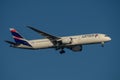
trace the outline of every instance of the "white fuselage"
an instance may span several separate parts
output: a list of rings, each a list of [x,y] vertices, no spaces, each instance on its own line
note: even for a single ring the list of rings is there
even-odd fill
[[[61,37],[62,40],[66,40],[64,39],[68,40],[66,39],[69,38],[72,40],[71,43],[69,43],[65,44],[65,47],[68,46],[82,45],[95,44],[99,43],[106,42],[110,41],[112,39],[110,37],[104,34],[87,34],[83,35],[71,36],[64,37]],[[53,43],[48,39],[39,39],[37,40],[30,40],[28,41],[29,43],[32,47],[26,46],[21,44],[21,45],[15,47],[21,48],[36,49],[50,48],[54,47]]]

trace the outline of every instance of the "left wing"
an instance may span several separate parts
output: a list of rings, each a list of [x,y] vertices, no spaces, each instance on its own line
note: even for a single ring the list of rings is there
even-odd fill
[[[47,33],[37,29],[30,26],[26,26],[29,28],[43,36],[48,39],[55,45],[56,45],[58,39],[60,39],[60,38]]]

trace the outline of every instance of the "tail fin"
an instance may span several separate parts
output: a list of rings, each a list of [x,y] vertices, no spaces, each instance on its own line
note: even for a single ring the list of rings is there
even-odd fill
[[[13,38],[17,44],[23,44],[27,46],[31,46],[27,41],[27,40],[22,37],[19,33],[20,32],[16,32],[18,31],[13,28],[10,28],[10,31],[13,36]]]

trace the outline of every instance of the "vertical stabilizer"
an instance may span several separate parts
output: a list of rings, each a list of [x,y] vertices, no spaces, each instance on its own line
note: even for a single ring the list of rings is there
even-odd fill
[[[20,35],[18,31],[13,28],[10,28],[10,31],[13,36],[13,38],[17,44],[22,44],[27,46],[31,46],[26,39],[25,39]]]

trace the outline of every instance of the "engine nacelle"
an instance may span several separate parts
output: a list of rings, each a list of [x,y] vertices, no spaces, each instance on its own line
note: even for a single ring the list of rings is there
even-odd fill
[[[65,38],[61,39],[61,40],[63,44],[68,44],[72,43],[72,39],[70,38]]]
[[[81,51],[82,51],[82,46],[73,46],[72,45],[71,50],[76,52]]]

